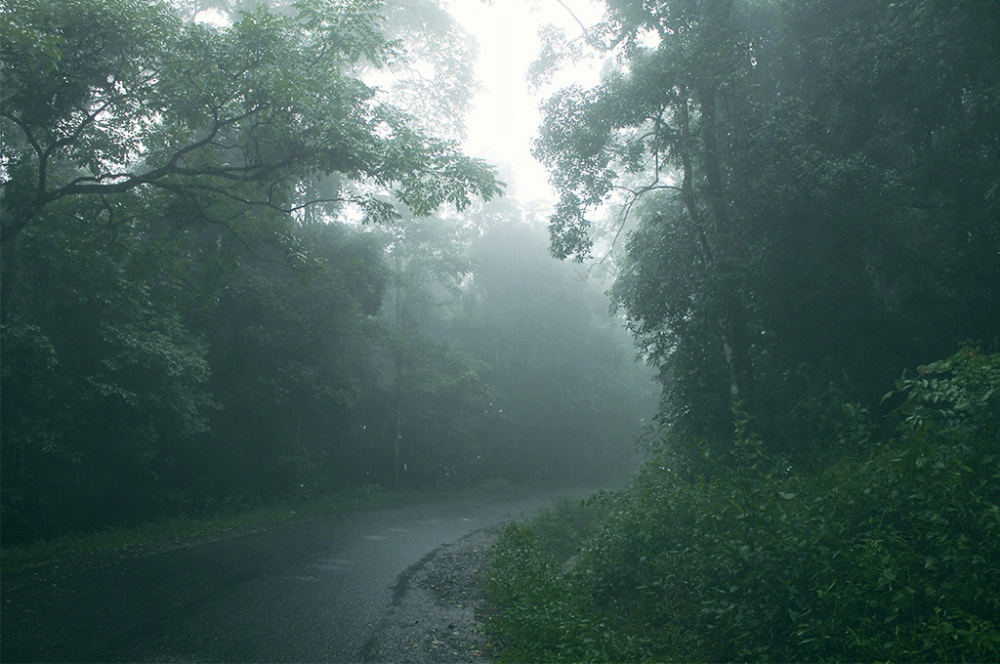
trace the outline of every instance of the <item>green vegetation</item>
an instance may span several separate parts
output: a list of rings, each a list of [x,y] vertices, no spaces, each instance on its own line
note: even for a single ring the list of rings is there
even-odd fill
[[[553,36],[545,64],[591,52],[605,62],[601,81],[592,87],[569,86],[549,97],[536,149],[561,197],[549,222],[553,255],[583,261],[606,254],[619,266],[610,294],[663,387],[656,427],[645,438],[651,458],[627,490],[603,501],[607,515],[586,504],[573,519],[588,522],[571,551],[545,533],[566,517],[511,527],[496,550],[489,586],[495,610],[491,626],[505,661],[997,661],[1000,648],[1000,354],[1000,263],[1000,13],[996,3],[973,0],[604,0],[605,16],[575,43]],[[981,341],[985,355],[969,348],[936,363],[968,339]]]
[[[842,451],[829,446],[844,424],[841,403],[874,405],[900,368],[944,356],[969,339],[994,344],[1000,325],[1000,84],[1000,12],[995,1],[963,0],[604,0],[605,20],[592,27],[589,43],[606,62],[602,81],[588,90],[575,86],[558,91],[547,103],[535,153],[548,167],[562,199],[550,221],[553,254],[582,260],[610,252],[619,268],[610,293],[646,358],[658,369],[663,390],[659,419],[671,430],[688,465],[705,461],[694,440],[704,441],[716,457],[728,455],[733,419],[729,403],[739,400],[769,454],[818,468],[835,461]]]
[[[136,526],[152,520],[301,501],[375,484],[400,490],[475,486],[488,479],[556,481],[628,476],[630,451],[616,442],[638,431],[656,396],[646,371],[634,364],[627,336],[610,320],[601,287],[574,280],[571,268],[547,257],[544,232],[525,223],[517,206],[490,201],[504,188],[493,168],[457,149],[474,73],[471,40],[436,1],[335,0],[253,1],[10,0],[0,10],[0,143],[0,392],[0,509],[4,547],[53,540],[70,533]],[[206,9],[219,20],[211,25],[193,19]]]
[[[628,489],[612,496],[599,496],[506,530],[494,553],[488,585],[494,613],[489,626],[506,662],[654,661],[997,661],[1000,651],[1000,358],[965,349],[952,357],[906,374],[887,398],[903,400],[892,416],[896,435],[884,441],[858,440],[867,450],[818,471],[801,471],[778,465],[761,453],[762,442],[737,429],[731,459],[717,459],[713,474],[684,474],[667,453],[648,462]]]
[[[633,364],[624,323],[662,388],[655,423],[645,434],[649,459],[628,490],[561,507],[531,524],[511,527],[498,546],[490,584],[496,637],[508,660],[995,660],[1000,658],[1000,442],[1000,167],[1000,13],[997,0],[603,0],[604,17],[577,37],[546,29],[545,52],[532,74],[544,82],[558,62],[592,56],[603,64],[600,83],[557,90],[545,103],[535,150],[559,196],[546,233],[516,204],[501,200],[497,169],[458,150],[473,77],[471,43],[437,0],[7,0],[0,10],[0,384],[0,492],[4,561],[204,532],[203,514],[264,523],[332,494],[324,513],[373,483],[403,489],[475,486],[484,481],[600,481],[627,476],[632,464],[626,442],[655,408],[647,374]],[[545,245],[554,256],[589,262],[588,273],[614,272],[609,298],[571,266],[547,260]],[[105,533],[85,544],[59,537],[80,531]],[[42,540],[53,550],[10,548]]]

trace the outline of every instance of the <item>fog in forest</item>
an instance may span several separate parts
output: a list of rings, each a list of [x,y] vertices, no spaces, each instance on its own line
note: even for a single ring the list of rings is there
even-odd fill
[[[551,258],[545,215],[552,201],[504,198],[505,179],[518,179],[509,162],[503,172],[458,150],[476,91],[476,41],[437,2],[272,3],[207,2],[131,4],[97,0],[75,3],[27,2],[12,4],[4,13],[3,473],[4,541],[14,542],[161,516],[314,497],[348,487],[468,487],[483,483],[621,485],[638,459],[633,441],[655,417],[657,388],[617,314],[609,313],[610,264],[571,264]]]
[[[569,488],[614,489],[499,534],[484,584],[495,612],[488,629],[506,661],[996,661],[1000,656],[1000,439],[1000,4],[995,0],[273,0],[8,0],[0,10],[2,37],[0,200],[3,547],[114,527],[313,503],[329,496]]]

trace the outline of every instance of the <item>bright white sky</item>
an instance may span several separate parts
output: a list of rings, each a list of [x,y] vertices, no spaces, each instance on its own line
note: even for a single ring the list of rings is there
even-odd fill
[[[581,37],[581,28],[567,8],[586,25],[594,24],[602,14],[594,0],[494,0],[489,4],[483,0],[444,0],[445,6],[452,15],[479,43],[479,56],[476,66],[476,76],[482,86],[467,122],[466,154],[484,159],[500,168],[501,176],[507,183],[507,195],[526,205],[537,203],[547,206],[555,203],[556,196],[548,184],[546,170],[530,155],[530,147],[541,121],[539,106],[543,99],[557,88],[576,82],[593,85],[599,77],[595,66],[579,66],[574,70],[561,72],[551,87],[534,94],[529,91],[526,76],[529,65],[538,57],[541,45],[538,32],[542,26],[552,24],[563,29],[569,38]],[[225,20],[211,11],[199,13],[199,20],[219,24]]]
[[[501,178],[508,182],[507,194],[525,204],[541,200],[551,204],[556,198],[548,184],[546,170],[530,156],[530,147],[541,120],[538,106],[551,90],[544,90],[537,96],[531,95],[526,79],[527,68],[540,52],[539,28],[547,23],[561,27],[571,39],[580,36],[582,30],[558,0],[494,0],[490,5],[480,0],[446,0],[446,7],[462,26],[478,40],[480,50],[475,72],[483,88],[474,101],[474,108],[467,121],[468,138],[464,147],[469,155],[483,158],[501,168]],[[600,18],[600,10],[592,0],[562,0],[584,24],[590,25]],[[563,73],[557,80],[559,87],[575,81],[593,83],[598,76],[591,67]]]

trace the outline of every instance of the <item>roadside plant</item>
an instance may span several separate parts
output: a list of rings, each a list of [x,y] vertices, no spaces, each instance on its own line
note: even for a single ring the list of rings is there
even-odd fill
[[[492,596],[498,614],[560,627],[558,653],[575,653],[575,661],[994,661],[1000,658],[1000,431],[997,425],[1000,355],[982,355],[969,348],[903,376],[891,398],[900,400],[895,437],[876,439],[863,454],[846,456],[832,466],[810,471],[788,470],[760,452],[762,445],[737,410],[732,463],[715,474],[680,473],[665,456],[650,459],[627,489],[613,496],[607,514],[578,546],[568,573],[552,558],[542,567],[538,564],[544,532],[565,530],[554,513],[503,535],[494,564],[494,584],[502,577],[505,594]],[[512,661],[546,660],[552,654],[526,632],[497,623],[501,644],[511,647]],[[861,425],[855,432],[868,443],[872,429]],[[568,615],[587,616],[582,622],[568,622]]]

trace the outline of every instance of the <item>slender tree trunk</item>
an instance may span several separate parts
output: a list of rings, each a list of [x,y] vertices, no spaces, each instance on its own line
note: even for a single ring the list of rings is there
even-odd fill
[[[698,91],[697,99],[701,112],[701,135],[704,158],[703,166],[707,183],[708,205],[713,233],[721,245],[713,249],[702,222],[694,191],[694,167],[692,161],[692,138],[690,128],[690,114],[686,100],[681,107],[681,157],[683,174],[681,196],[698,237],[704,259],[708,265],[718,269],[720,252],[724,255],[727,243],[731,240],[732,230],[725,199],[718,146],[715,107],[715,89],[703,88]],[[729,378],[731,399],[746,403],[753,400],[755,383],[747,327],[746,311],[738,295],[730,285],[724,285],[718,321]]]
[[[731,233],[731,226],[724,197],[717,134],[716,103],[716,93],[713,87],[703,87],[698,90],[698,101],[700,110],[701,130],[704,153],[704,166],[707,185],[708,199],[715,230],[719,237],[728,237]]]
[[[730,291],[723,294],[723,315],[720,319],[720,325],[723,329],[723,336],[726,347],[727,363],[730,376],[731,397],[735,401],[740,401],[747,405],[751,404],[755,395],[755,380],[749,346],[749,335],[747,329],[746,311],[738,296]]]
[[[394,465],[394,483],[396,488],[399,488],[400,483],[402,424],[402,389],[403,361],[401,349],[397,348],[395,362],[395,402],[396,406],[395,417],[395,424],[393,453]]]
[[[746,309],[731,284],[724,284],[720,322],[731,384],[731,395],[734,400],[748,402],[754,400],[755,384],[747,326]],[[716,234],[724,252],[732,241],[733,230],[725,198],[717,136],[718,130],[716,111],[716,90],[709,85],[698,90],[698,97],[701,113],[701,129],[704,152],[704,164],[709,205]]]
[[[701,221],[701,216],[698,209],[693,187],[694,169],[691,155],[690,116],[687,99],[681,104],[681,139],[680,154],[682,162],[683,177],[681,187],[681,197],[689,216],[706,264],[711,265],[715,262],[715,257]]]
[[[394,483],[397,489],[401,483],[401,450],[403,431],[402,425],[404,414],[403,409],[404,391],[403,387],[405,364],[405,339],[407,324],[402,285],[397,282],[395,296],[395,316],[396,340],[394,364],[395,374],[394,390],[395,410],[395,427],[393,445],[393,463]],[[397,280],[402,278],[402,259],[397,255],[396,260],[396,266]]]
[[[754,396],[754,375],[747,329],[746,309],[731,284],[724,284],[720,322],[730,377],[730,388],[732,400],[750,402]],[[718,129],[716,111],[716,90],[709,85],[698,90],[698,98],[701,114],[701,131],[704,150],[704,162],[708,199],[715,232],[724,251],[732,241],[733,230],[725,198],[718,143]]]

